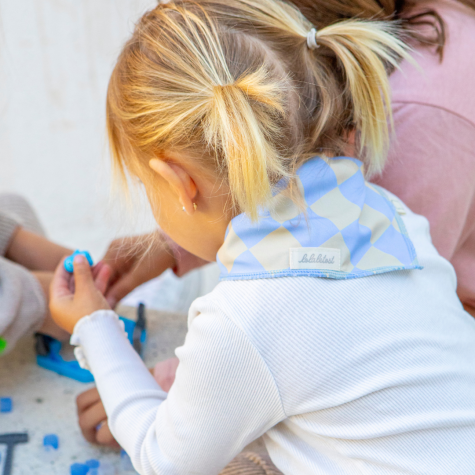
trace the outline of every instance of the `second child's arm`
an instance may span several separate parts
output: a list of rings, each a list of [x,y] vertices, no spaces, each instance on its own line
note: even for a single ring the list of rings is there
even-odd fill
[[[18,226],[13,234],[5,254],[6,258],[32,271],[54,271],[58,265],[62,258],[73,252],[69,249],[54,243],[43,237],[27,230],[20,226]]]

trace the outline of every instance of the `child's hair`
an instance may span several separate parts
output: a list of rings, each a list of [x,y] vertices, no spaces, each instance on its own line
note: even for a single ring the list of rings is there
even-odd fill
[[[397,36],[397,26],[388,22],[344,21],[327,26],[316,32],[296,7],[279,0],[183,0],[158,6],[143,16],[119,58],[110,82],[107,100],[108,129],[114,163],[123,178],[126,169],[144,178],[148,172],[148,160],[167,150],[185,150],[229,185],[233,207],[255,219],[259,208],[272,195],[272,187],[282,178],[292,177],[296,169],[304,160],[316,155],[338,155],[343,153],[350,131],[356,132],[359,154],[371,172],[379,171],[384,164],[388,143],[388,115],[390,120],[390,98],[387,68],[396,66],[400,57],[407,57],[407,48]]]

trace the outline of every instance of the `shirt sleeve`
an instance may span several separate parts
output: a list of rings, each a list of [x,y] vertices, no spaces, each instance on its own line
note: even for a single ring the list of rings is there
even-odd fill
[[[4,213],[0,213],[0,256],[4,256],[7,250],[9,244],[15,231],[19,224],[14,218]]]
[[[24,335],[36,331],[42,325],[46,312],[46,301],[41,286],[35,277],[26,269],[0,256],[0,336],[6,340],[7,344],[6,351],[12,350],[17,340]]]
[[[285,418],[280,396],[273,377],[260,355],[244,333],[216,307],[209,304],[205,311],[192,319],[184,346],[175,351],[180,361],[173,386],[167,396],[158,385],[127,340],[113,312],[97,312],[77,326],[74,337],[79,341],[88,364],[93,373],[108,416],[111,430],[117,440],[130,456],[137,471],[144,475],[183,475],[187,474],[204,475],[218,474],[246,445]]]
[[[439,253],[454,264],[460,285],[464,286],[468,283],[460,281],[461,275],[467,275],[459,267],[454,257],[467,240],[471,234],[475,233],[475,125],[464,118],[444,109],[423,104],[411,103],[394,103],[395,135],[387,165],[381,177],[374,181],[398,196],[415,212],[428,218],[433,242]],[[475,253],[464,259],[464,266],[471,269],[471,279],[475,282]]]

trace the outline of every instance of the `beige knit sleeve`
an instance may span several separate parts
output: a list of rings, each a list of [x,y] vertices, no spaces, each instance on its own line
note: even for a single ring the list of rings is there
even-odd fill
[[[40,328],[46,314],[46,300],[41,287],[36,278],[26,269],[0,256],[0,336],[7,341],[6,351],[11,350],[19,338],[28,333],[32,333]]]
[[[0,212],[0,256],[4,256],[5,254],[13,234],[16,228],[21,224],[17,221],[11,216]]]

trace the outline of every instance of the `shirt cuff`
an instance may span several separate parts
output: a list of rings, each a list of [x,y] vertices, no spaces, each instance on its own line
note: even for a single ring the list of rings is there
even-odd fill
[[[203,266],[210,263],[209,262],[192,254],[179,246],[165,234],[163,234],[163,238],[173,255],[175,260],[175,267],[171,270],[179,277],[181,277],[192,270]]]
[[[98,310],[92,314],[84,317],[77,322],[70,340],[71,344],[75,346],[75,355],[82,368],[90,370],[93,374],[102,397],[111,392],[110,396],[105,399],[116,400],[118,396],[116,391],[120,390],[121,395],[129,392],[129,384],[136,382],[132,386],[138,388],[144,384],[149,387],[151,383],[154,390],[158,388],[164,400],[167,396],[158,386],[142,360],[131,344],[124,329],[124,324],[113,310]]]
[[[7,251],[9,245],[11,241],[13,235],[17,227],[21,224],[13,218],[5,214],[0,214],[0,256],[4,256]]]
[[[117,314],[111,310],[99,310],[90,315],[84,317],[77,322],[70,339],[70,344],[77,347],[74,350],[75,356],[81,368],[91,370],[91,369],[86,358],[84,350],[81,344],[82,341],[81,336],[81,330],[86,326],[85,332],[91,331],[94,332],[101,331],[101,327],[108,326],[116,326],[121,330],[127,340],[127,336],[125,329],[124,322],[120,320]],[[87,332],[85,338],[87,340]]]

